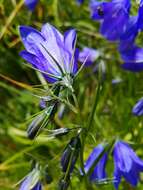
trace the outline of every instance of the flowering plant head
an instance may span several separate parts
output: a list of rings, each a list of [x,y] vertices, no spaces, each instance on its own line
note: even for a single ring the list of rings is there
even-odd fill
[[[21,38],[26,49],[20,53],[21,56],[35,68],[39,70],[49,82],[53,83],[54,82],[59,81],[64,85],[68,87],[72,85],[74,75],[75,75],[77,71],[77,67],[78,51],[75,47],[76,39],[76,33],[74,29],[72,29],[68,31],[63,35],[54,27],[51,25],[47,23],[47,24],[43,25],[41,31],[37,31],[37,30],[31,27],[25,26],[20,26],[19,31],[20,29],[20,32]]]
[[[133,186],[136,186],[139,180],[139,174],[142,170],[143,172],[143,161],[139,158],[128,144],[122,141],[117,141],[114,146],[113,152],[114,164],[114,171],[115,187],[117,190],[120,183],[122,175],[126,180],[129,183]]]

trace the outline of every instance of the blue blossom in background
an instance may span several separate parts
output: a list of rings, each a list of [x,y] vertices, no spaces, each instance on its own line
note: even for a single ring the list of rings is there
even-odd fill
[[[99,51],[96,50],[91,48],[85,47],[83,49],[79,54],[79,61],[82,63],[86,62],[85,63],[86,66],[90,66],[99,56]]]
[[[94,20],[98,20],[102,21],[109,13],[109,9],[111,8],[111,3],[107,2],[99,2],[95,0],[91,0],[89,5],[91,14],[91,18]]]
[[[38,0],[25,0],[25,3],[28,8],[29,8],[29,10],[33,11],[35,8],[38,2]]]
[[[116,141],[116,142],[114,146],[113,152],[114,164],[114,180],[115,180],[114,184],[116,189],[118,189],[118,187],[121,181],[121,177],[123,176],[126,180],[129,183],[133,186],[136,186],[139,180],[139,173],[143,171],[143,161],[138,157],[137,156],[130,146],[126,143],[121,141]]]
[[[143,115],[143,98],[141,98],[134,106],[132,110],[132,112],[134,115],[139,116]]]
[[[126,70],[128,70],[134,72],[138,72],[143,70],[143,48],[139,47],[135,45],[131,45],[129,49],[122,51],[124,52],[119,52],[121,53],[121,57],[124,62],[124,64],[122,64],[122,68]]]
[[[136,38],[138,34],[138,16],[131,16],[128,20],[128,21],[125,26],[124,29],[124,30],[120,37],[119,46],[119,51],[121,54],[125,52],[131,49],[132,49],[133,46]]]
[[[39,70],[49,82],[62,81],[64,85],[69,86],[67,87],[71,86],[73,76],[76,74],[77,70],[78,50],[74,48],[76,41],[76,33],[74,29],[67,31],[63,36],[56,28],[51,25],[47,23],[47,24],[43,25],[41,32],[40,32],[35,29],[31,27],[25,26],[20,26],[19,31],[20,29],[20,32],[21,38],[26,49],[19,54],[28,62],[31,63],[33,67]]]
[[[85,1],[83,0],[76,0],[76,1],[79,5],[83,3]]]
[[[95,0],[91,0],[90,4],[91,14],[92,18],[95,20],[100,20],[101,18],[101,26],[100,31],[103,36],[108,40],[112,41],[116,41],[119,40],[121,34],[123,33],[124,29],[125,26],[129,18],[129,14],[131,5],[130,4],[130,0],[113,0],[110,2],[99,2]]]
[[[143,70],[143,48],[140,47],[135,44],[135,40],[137,36],[143,25],[142,26],[143,12],[143,1],[141,0],[139,9],[138,14],[137,16],[131,16],[126,25],[124,29],[124,31],[120,38],[119,49],[119,51],[121,55],[121,57],[124,62],[124,64],[122,64],[122,68],[133,72],[139,72]]]
[[[140,0],[140,4],[138,16],[139,17],[138,20],[138,26],[140,30],[143,30],[143,0]]]
[[[100,180],[106,178],[105,166],[107,161],[107,153],[105,153],[101,158],[95,167],[93,171],[93,172],[89,178],[92,182]],[[94,148],[84,165],[84,168],[86,175],[92,166],[93,166],[97,159],[100,155],[103,152],[104,148],[102,144],[100,144],[95,148]]]

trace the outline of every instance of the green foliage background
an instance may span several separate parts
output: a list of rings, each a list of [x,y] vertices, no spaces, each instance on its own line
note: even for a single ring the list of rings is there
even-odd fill
[[[100,56],[92,66],[88,68],[84,68],[74,83],[74,86],[79,104],[79,109],[77,114],[67,109],[62,120],[59,120],[57,113],[54,119],[54,124],[49,124],[48,128],[71,127],[75,125],[81,126],[86,124],[93,102],[96,91],[98,76],[93,70],[94,66],[101,61],[105,63],[106,67],[106,73],[103,82],[97,109],[93,123],[92,130],[87,140],[85,150],[85,159],[94,147],[98,144],[107,140],[111,141],[113,137],[118,137],[130,143],[139,156],[143,159],[143,121],[142,117],[134,117],[131,112],[133,106],[136,102],[143,94],[143,84],[142,86],[143,73],[132,73],[122,70],[120,66],[122,62],[117,51],[117,45],[106,41],[99,33],[99,24],[91,20],[87,0],[82,6],[77,6],[75,0],[41,0],[32,14],[24,5],[18,8],[20,1],[12,0],[0,0],[0,31],[5,33],[0,40],[0,190],[14,190],[19,188],[15,184],[23,178],[30,170],[31,165],[30,163],[33,158],[37,160],[41,165],[48,165],[50,173],[53,177],[53,182],[47,186],[43,180],[44,186],[44,190],[48,190],[57,189],[58,180],[61,178],[62,174],[60,167],[60,157],[64,148],[70,139],[76,133],[73,132],[66,136],[54,140],[46,135],[40,135],[37,140],[31,141],[27,139],[25,132],[28,124],[31,120],[33,115],[40,112],[39,103],[39,99],[33,96],[31,92],[26,88],[26,84],[32,86],[41,84],[40,75],[34,71],[24,66],[23,61],[19,55],[20,50],[22,50],[23,46],[20,40],[18,30],[18,25],[30,25],[40,30],[42,24],[48,22],[56,26],[62,33],[70,28],[76,28],[78,36],[77,45],[81,49],[85,46],[91,47],[97,49],[101,52]],[[84,182],[76,177],[76,172],[72,179],[72,183],[69,189],[86,189]],[[107,172],[110,179],[112,179],[113,169],[113,160],[110,155],[107,167]],[[93,185],[93,189],[113,190],[114,188],[111,182],[106,184],[97,186]],[[130,190],[134,189],[123,180],[120,190]],[[116,85],[112,85],[111,80],[118,77],[124,81]],[[132,12],[135,16],[138,6],[133,0],[133,7]],[[141,175],[141,181],[136,189],[143,190],[143,179]],[[137,41],[141,46],[143,41],[143,36],[141,33]],[[8,23],[9,18],[12,20]]]

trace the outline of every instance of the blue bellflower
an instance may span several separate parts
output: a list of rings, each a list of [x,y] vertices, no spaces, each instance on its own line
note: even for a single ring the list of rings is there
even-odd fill
[[[83,49],[79,54],[79,59],[78,60],[82,63],[86,62],[85,63],[85,66],[90,66],[99,56],[99,51],[96,50],[91,48],[85,47]]]
[[[114,146],[113,152],[114,162],[114,177],[115,181],[114,184],[116,189],[118,189],[118,187],[121,181],[121,177],[123,176],[126,180],[129,183],[133,186],[136,186],[139,180],[139,173],[143,171],[143,162],[135,153],[130,146],[126,143],[121,141],[117,141]]]
[[[143,115],[143,98],[141,98],[134,106],[132,110],[132,112],[134,115],[139,116]]]
[[[121,34],[123,33],[124,29],[125,26],[129,18],[130,6],[130,0],[113,0],[110,2],[99,2],[95,0],[91,0],[90,5],[91,13],[91,17],[95,20],[101,20],[101,27],[100,31],[103,36],[108,40],[112,41],[116,41],[119,40]]]
[[[135,45],[132,45],[130,48],[122,52],[120,52],[121,54],[121,56],[124,62],[124,64],[122,64],[122,68],[126,70],[128,70],[134,72],[138,72],[143,70],[143,48],[139,47]]]
[[[138,72],[143,70],[143,48],[139,47],[135,44],[135,40],[138,34],[142,27],[143,11],[143,1],[141,1],[140,4],[139,11],[137,16],[131,16],[125,26],[123,34],[120,36],[119,51],[124,62],[124,64],[122,64],[122,68],[133,72]]]
[[[20,29],[20,32],[21,38],[26,49],[20,53],[21,56],[35,68],[39,70],[49,82],[51,82],[62,81],[64,85],[68,86],[69,88],[71,85],[73,76],[76,74],[77,70],[78,50],[73,47],[75,47],[76,39],[76,33],[74,29],[67,31],[63,36],[56,28],[51,25],[47,23],[47,24],[43,25],[41,32],[40,32],[35,29],[31,27],[25,26],[20,26],[19,31]]]
[[[105,153],[101,158],[95,167],[92,173],[89,178],[91,182],[92,181],[93,182],[107,178],[106,177],[105,167],[107,160],[107,153]],[[84,168],[86,175],[90,169],[96,161],[97,159],[104,149],[104,148],[100,143],[98,146],[94,148],[84,165]]]
[[[31,12],[32,11],[35,9],[35,8],[38,2],[38,0],[25,0],[25,4]]]

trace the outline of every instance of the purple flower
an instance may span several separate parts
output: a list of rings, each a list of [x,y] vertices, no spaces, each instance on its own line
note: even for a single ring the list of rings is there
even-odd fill
[[[33,169],[32,172],[30,172],[28,176],[24,179],[21,185],[19,190],[42,190],[42,186],[39,180],[39,175],[40,177],[39,172],[39,170]]]
[[[139,116],[143,115],[143,98],[141,98],[134,106],[132,110],[132,112],[134,115]]]
[[[143,30],[143,0],[140,0],[140,5],[138,15],[139,19],[138,17],[138,25],[139,29]]]
[[[138,34],[138,16],[131,16],[128,20],[128,21],[125,26],[124,29],[124,30],[120,37],[119,48],[119,52],[122,54],[124,54],[124,52],[127,53],[125,52],[129,50],[133,47],[135,40],[135,39]]]
[[[139,174],[142,170],[143,172],[143,161],[138,157],[137,156],[130,146],[126,143],[121,141],[117,141],[114,146],[113,152],[114,162],[114,176],[115,180],[114,185],[117,190],[120,183],[122,175],[126,180],[129,183],[133,186],[136,186],[139,180]]]
[[[122,68],[126,70],[128,70],[134,72],[138,72],[143,70],[143,48],[139,47],[135,45],[132,45],[130,48],[121,52],[121,56],[124,62],[124,64],[122,64]]]
[[[128,70],[134,72],[138,72],[143,70],[143,48],[139,47],[135,44],[135,40],[138,34],[140,29],[141,29],[142,20],[143,16],[143,8],[142,4],[143,1],[141,0],[140,5],[139,12],[137,16],[131,16],[126,24],[124,28],[124,31],[122,35],[120,36],[119,51],[121,55],[121,57],[124,62],[124,64],[122,64],[122,68],[126,70]]]
[[[100,180],[106,178],[105,166],[107,161],[107,153],[105,153],[101,158],[95,167],[92,173],[89,178],[92,182]],[[85,173],[88,173],[91,167],[93,166],[97,159],[100,155],[103,152],[104,148],[100,143],[96,148],[94,148],[90,155],[85,163],[84,167]]]
[[[86,62],[85,63],[86,66],[90,66],[99,56],[99,51],[96,50],[91,48],[85,47],[83,49],[79,54],[79,61],[82,63]]]
[[[33,11],[35,8],[38,2],[38,0],[25,0],[25,3],[27,7],[28,7],[30,11]]]
[[[20,32],[21,38],[26,49],[19,54],[28,62],[31,63],[33,67],[39,70],[49,82],[62,81],[64,85],[68,86],[69,88],[71,85],[73,76],[75,75],[77,71],[77,66],[78,52],[77,48],[74,52],[74,48],[76,40],[76,33],[74,29],[67,31],[63,36],[56,28],[51,25],[47,23],[47,24],[43,25],[41,32],[40,32],[35,29],[31,27],[25,26],[20,26],[19,31],[20,29]]]
[[[76,1],[79,5],[83,3],[85,1],[83,0],[76,0]]]
[[[110,2],[99,2],[95,0],[91,0],[90,7],[91,11],[91,15],[94,20],[101,20],[101,27],[100,31],[103,36],[108,40],[113,41],[119,40],[122,33],[123,33],[124,29],[125,26],[129,18],[130,4],[130,0],[113,0]]]

